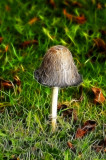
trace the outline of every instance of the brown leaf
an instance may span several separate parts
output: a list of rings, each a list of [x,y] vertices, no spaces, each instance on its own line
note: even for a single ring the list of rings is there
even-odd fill
[[[10,10],[10,8],[7,4],[5,7],[5,10],[9,12]]]
[[[78,128],[75,136],[76,139],[81,138],[87,133],[87,131],[82,129]]]
[[[25,41],[19,45],[23,48],[29,46],[29,45],[38,44],[38,41],[36,40],[28,40],[30,41]]]
[[[49,3],[53,6],[51,7],[56,8],[56,5],[54,0],[49,0]]]
[[[102,140],[98,143],[100,144],[97,144],[91,147],[97,152],[106,152],[106,139]]]
[[[69,141],[67,142],[68,148],[69,148],[74,152],[76,152],[75,148],[71,142]]]
[[[74,122],[76,122],[78,118],[77,119],[77,114],[76,110],[72,108],[68,108],[68,106],[64,104],[59,104],[58,106],[58,110],[61,110],[59,109],[63,110],[62,113],[63,117],[67,117],[72,118],[73,115],[73,117]]]
[[[79,16],[75,17],[75,21],[79,24],[84,24],[86,21],[86,19],[84,15]]]
[[[96,122],[93,120],[88,120],[84,123],[83,128],[84,129],[86,129],[88,131],[93,131],[94,130],[96,126]]]
[[[17,85],[18,86],[22,85],[21,84],[21,81],[17,75],[13,77],[15,78],[14,79],[13,83]]]
[[[102,6],[99,2],[97,5],[97,9],[102,9]]]
[[[79,2],[76,1],[72,2],[72,4],[73,6],[81,8],[82,6],[83,5]]]
[[[31,19],[28,23],[31,25],[35,23],[35,22],[39,20],[37,19],[39,18],[35,17]]]
[[[101,32],[102,36],[106,36],[106,30],[104,30],[100,29],[99,31]]]
[[[78,23],[79,24],[84,24],[86,21],[86,19],[84,15],[79,16],[75,16],[71,14],[69,14],[66,10],[65,8],[63,11],[63,13],[68,19]]]
[[[5,79],[0,78],[0,89],[4,88],[5,89],[9,89],[13,88],[13,85],[11,81],[3,80]]]
[[[99,103],[100,104],[104,102],[105,101],[105,97],[104,97],[102,92],[100,88],[97,88],[93,87],[92,90],[95,96],[94,101],[95,104]]]
[[[96,125],[96,122],[91,120],[87,120],[89,121],[86,121],[82,127],[77,129],[77,131],[75,135],[75,137],[76,139],[81,138],[87,134],[89,132],[94,130]]]
[[[106,51],[106,44],[103,39],[99,38],[95,38],[94,41],[96,47],[99,51],[104,52]]]
[[[66,10],[67,9],[63,9],[63,14],[70,20],[72,20],[73,16],[74,15],[69,14]]]
[[[9,45],[6,45],[4,52],[7,52],[9,49]]]
[[[63,4],[67,5],[65,6],[70,6],[70,5],[69,1],[65,0],[63,2]]]
[[[3,37],[0,37],[0,44],[3,40]]]

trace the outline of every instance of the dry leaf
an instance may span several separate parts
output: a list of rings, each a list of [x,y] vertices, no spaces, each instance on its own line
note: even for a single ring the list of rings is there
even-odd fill
[[[9,45],[6,45],[4,52],[7,52],[9,48]]]
[[[13,88],[13,85],[11,81],[3,80],[5,79],[0,78],[0,89],[4,88],[5,89],[9,89]]]
[[[80,15],[82,16],[78,16],[74,18],[77,23],[80,24],[84,24],[86,21],[86,19],[84,15]]]
[[[78,118],[77,119],[77,114],[76,110],[72,108],[68,108],[68,106],[64,104],[59,104],[58,106],[58,110],[61,110],[59,109],[63,110],[62,113],[63,117],[67,117],[72,118],[73,115],[73,117],[74,122],[76,122]]]
[[[84,15],[79,16],[75,16],[71,14],[69,14],[66,10],[65,8],[63,11],[63,13],[68,19],[78,23],[79,24],[84,24],[86,21],[86,19]]]
[[[106,152],[106,139],[102,140],[99,142],[100,143],[91,147],[97,152]]]
[[[100,88],[97,88],[93,87],[92,90],[95,96],[94,101],[95,104],[99,103],[100,104],[104,102],[105,101],[105,97],[104,97],[102,92]]]
[[[102,9],[102,6],[99,2],[97,5],[97,9]]]
[[[83,5],[79,2],[76,1],[72,2],[72,4],[73,6],[81,8],[82,6]]]
[[[49,3],[53,6],[51,7],[56,8],[56,5],[54,0],[49,0]]]
[[[35,17],[31,19],[28,23],[31,25],[35,23],[35,22],[39,20],[37,19],[39,18]]]
[[[0,37],[0,44],[3,40],[3,37]]]
[[[77,129],[77,131],[75,135],[75,137],[76,139],[81,138],[87,134],[89,132],[94,130],[96,125],[96,122],[91,120],[87,120],[89,121],[86,121],[82,127]]]
[[[9,12],[10,10],[10,8],[7,4],[5,7],[5,10]]]
[[[72,143],[68,141],[67,143],[68,147],[69,148],[74,152],[76,152],[75,148]]]
[[[82,129],[78,128],[75,136],[76,139],[81,138],[87,133],[87,131]]]
[[[73,15],[72,15],[68,13],[67,12],[65,8],[63,11],[63,14],[70,20],[72,20]]]
[[[106,36],[106,30],[104,30],[100,29],[99,31],[101,32],[102,36]]]
[[[38,41],[36,40],[28,40],[30,41],[25,41],[19,45],[23,48],[29,46],[29,45],[38,44]]]
[[[99,51],[104,52],[106,51],[106,44],[103,39],[99,38],[95,38],[94,41],[96,47]]]
[[[67,6],[70,6],[69,2],[66,0],[64,0],[63,3],[64,4]]]

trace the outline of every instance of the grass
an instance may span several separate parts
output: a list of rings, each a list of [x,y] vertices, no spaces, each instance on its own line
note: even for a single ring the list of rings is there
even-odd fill
[[[93,0],[88,2],[81,0],[77,1],[84,7],[76,7],[71,5],[71,1],[67,1],[69,5],[66,5],[65,0],[60,2],[59,0],[55,1],[56,9],[48,1],[38,0],[36,1],[6,0],[4,1],[0,1],[0,37],[4,37],[0,45],[0,75],[3,79],[13,81],[13,77],[16,75],[21,79],[21,92],[17,93],[18,86],[16,86],[12,89],[6,90],[4,89],[0,90],[0,160],[25,160],[67,160],[105,160],[105,152],[96,152],[92,147],[93,144],[98,144],[105,136],[105,124],[106,120],[105,115],[105,107],[106,103],[99,105],[93,103],[91,87],[96,87],[101,88],[105,97],[106,95],[106,76],[105,71],[106,65],[105,60],[105,54],[101,52],[100,47],[98,50],[98,46],[95,47],[94,39],[99,38],[105,41],[104,29],[105,31],[105,0],[102,0],[101,9],[96,8],[99,2]],[[59,111],[58,116],[58,130],[53,134],[50,129],[50,122],[49,115],[50,117],[51,94],[51,88],[42,86],[34,80],[33,71],[40,66],[43,57],[48,48],[58,44],[64,45],[69,48],[73,55],[76,64],[80,72],[83,76],[83,82],[80,87],[67,88],[61,89],[59,93],[59,103],[68,103],[68,106],[77,110],[78,119],[75,124],[72,119],[63,119]],[[82,125],[82,123],[89,119],[97,122],[96,129],[85,136],[81,139],[74,139],[77,127]],[[66,8],[68,13],[78,16],[81,14],[85,15],[87,21],[83,24],[79,24],[68,19],[63,13],[63,8]],[[30,40],[37,40],[38,44],[31,45],[22,48],[22,42]],[[69,140],[74,146],[77,152],[74,152],[68,148],[67,143]],[[81,101],[71,103],[71,100],[80,98],[81,94],[83,95],[83,100]],[[38,18],[36,22],[31,25],[28,23],[34,17]]]

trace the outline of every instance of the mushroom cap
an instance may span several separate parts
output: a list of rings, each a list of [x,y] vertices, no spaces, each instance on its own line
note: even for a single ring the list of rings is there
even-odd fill
[[[35,70],[34,75],[35,79],[40,83],[46,86],[55,87],[62,87],[75,86],[81,83],[82,82],[82,78],[80,74],[79,74],[77,69],[74,63],[72,55],[70,51],[65,47],[61,45],[57,45],[50,48],[45,55],[43,59],[43,61],[39,69]]]

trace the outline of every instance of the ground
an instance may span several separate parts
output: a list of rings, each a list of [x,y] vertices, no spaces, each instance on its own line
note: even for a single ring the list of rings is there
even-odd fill
[[[106,144],[105,136],[106,118],[105,108],[106,104],[105,100],[106,92],[105,93],[106,87],[106,57],[105,53],[106,49],[105,41],[106,34],[105,25],[106,27],[105,14],[106,5],[105,0],[100,1],[92,0],[87,1],[79,0],[75,1],[69,0],[55,1],[57,0],[39,0],[33,1],[9,0],[1,1],[0,2],[0,160],[64,160],[105,160]],[[34,78],[33,71],[40,66],[43,57],[49,47],[54,45],[65,45],[71,52],[78,69],[83,78],[83,83],[79,86],[59,89],[57,129],[55,133],[51,133],[50,112],[52,89],[41,85]],[[77,134],[79,127],[81,130],[81,135]],[[83,130],[85,126],[87,129]]]

